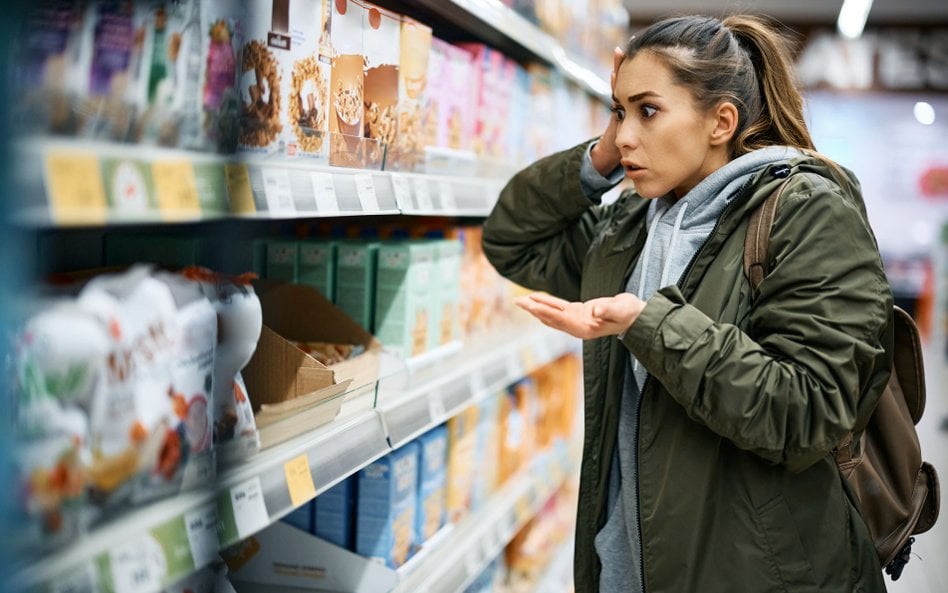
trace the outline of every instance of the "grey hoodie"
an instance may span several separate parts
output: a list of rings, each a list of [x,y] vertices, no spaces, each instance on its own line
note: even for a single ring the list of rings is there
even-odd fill
[[[683,272],[710,234],[727,205],[755,172],[771,164],[800,156],[800,152],[790,147],[768,147],[738,157],[704,179],[682,198],[674,202],[669,195],[652,201],[647,212],[648,231],[645,246],[627,282],[626,290],[647,301],[657,290],[678,282]],[[643,592],[637,493],[637,457],[638,406],[640,390],[647,377],[647,370],[630,354],[630,362],[619,412],[618,440],[610,471],[606,522],[595,538],[595,546],[601,562],[600,593],[634,593]],[[588,192],[616,182],[621,170],[615,171],[607,178],[597,175],[591,165],[588,155],[581,169],[582,187]]]

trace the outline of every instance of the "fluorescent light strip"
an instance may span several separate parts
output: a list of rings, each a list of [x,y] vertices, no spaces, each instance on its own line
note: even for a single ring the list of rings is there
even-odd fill
[[[861,36],[871,8],[872,0],[844,0],[837,21],[837,27],[841,35],[849,39],[856,39]]]

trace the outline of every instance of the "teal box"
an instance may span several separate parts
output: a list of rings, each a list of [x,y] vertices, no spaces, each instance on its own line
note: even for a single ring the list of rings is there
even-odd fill
[[[298,277],[297,282],[302,285],[310,286],[320,291],[329,300],[335,304],[335,286],[336,256],[337,246],[335,242],[320,240],[303,240],[299,242],[298,259]]]
[[[299,246],[297,241],[274,240],[267,244],[266,275],[267,279],[291,283],[296,283],[298,278],[298,260]]]
[[[196,256],[198,264],[220,273],[230,275],[239,275],[251,272],[262,278],[266,276],[266,267],[268,242],[264,239],[244,238],[215,238],[211,239],[199,239]]]
[[[376,335],[383,345],[407,358],[422,354],[429,349],[429,335],[432,330],[431,316],[432,296],[438,292],[439,284],[434,276],[435,241],[426,240],[402,241],[385,244],[379,249],[376,303]]]
[[[446,518],[447,454],[448,434],[446,425],[442,425],[429,431],[417,439],[419,446],[419,462],[418,494],[415,529],[415,546],[419,548],[430,539],[444,526]]]
[[[358,494],[356,528],[356,554],[382,562],[391,568],[398,568],[412,556],[417,494],[419,444],[413,440],[360,471],[358,475]]]
[[[336,284],[336,303],[347,315],[372,334],[375,330],[375,304],[377,271],[376,267],[380,243],[372,241],[347,241],[338,243],[337,251],[335,280]]]

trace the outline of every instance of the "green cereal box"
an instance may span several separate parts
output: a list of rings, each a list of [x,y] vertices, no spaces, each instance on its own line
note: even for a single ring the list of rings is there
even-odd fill
[[[291,283],[296,283],[298,276],[298,253],[299,247],[297,241],[293,240],[291,241],[272,241],[268,243],[267,250],[266,276],[268,279],[281,281]]]
[[[376,335],[383,344],[407,358],[419,355],[428,350],[430,344],[429,335],[432,329],[430,311],[431,296],[436,293],[438,288],[435,278],[434,262],[437,243],[427,240],[401,241],[383,245],[379,251],[376,308]]]
[[[334,242],[322,240],[303,240],[299,242],[298,261],[298,277],[297,282],[302,285],[310,286],[320,291],[329,300],[335,303],[335,263],[337,247]]]
[[[336,301],[341,309],[350,317],[371,333],[374,333],[374,321],[376,286],[376,265],[380,243],[373,241],[349,241],[339,243],[337,249],[335,282],[336,280]]]

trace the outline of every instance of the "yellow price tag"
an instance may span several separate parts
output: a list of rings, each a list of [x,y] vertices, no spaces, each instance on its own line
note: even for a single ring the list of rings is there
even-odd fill
[[[70,153],[52,152],[46,156],[46,173],[47,189],[52,217],[56,223],[105,223],[108,209],[104,183],[98,159],[95,155]]]
[[[291,460],[284,465],[284,470],[291,501],[294,507],[298,507],[316,496],[315,488],[308,461],[308,457],[305,453],[300,456]]]
[[[246,164],[242,163],[229,163],[225,165],[225,174],[229,198],[230,198],[230,209],[232,214],[254,214],[256,209],[250,181],[249,170]]]
[[[190,162],[186,160],[162,161],[153,163],[152,170],[159,206],[166,219],[174,220],[193,217],[200,214],[201,210],[192,166]]]

